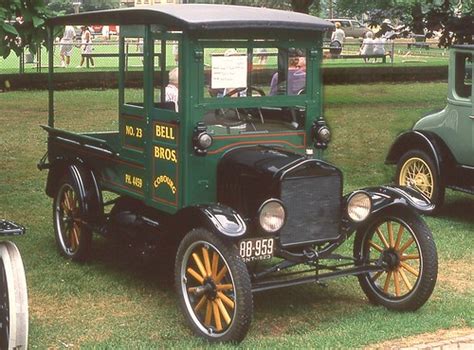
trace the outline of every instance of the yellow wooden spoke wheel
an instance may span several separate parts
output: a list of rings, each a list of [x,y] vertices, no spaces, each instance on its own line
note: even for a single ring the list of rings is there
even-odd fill
[[[405,208],[399,207],[387,208],[365,227],[357,232],[354,250],[354,254],[359,264],[380,266],[380,271],[365,274],[358,277],[362,288],[371,302],[384,305],[389,308],[400,310],[415,310],[425,303],[433,291],[437,275],[437,259],[436,248],[431,234],[426,225],[419,216]]]
[[[397,165],[397,170],[396,181],[398,185],[410,187],[420,192],[430,199],[436,206],[436,210],[441,206],[444,200],[444,195],[445,189],[441,178],[437,169],[436,164],[430,156],[423,151],[419,150],[413,150],[404,154],[400,159]]]
[[[83,221],[83,213],[81,201],[76,185],[72,179],[65,177],[59,186],[53,204],[53,212],[55,235],[57,244],[60,251],[63,255],[74,260],[84,260],[90,248],[92,234],[91,229],[86,226]]]
[[[432,198],[433,192],[434,181],[432,172],[430,168],[426,162],[422,159],[417,157],[413,157],[408,159],[403,165],[400,172],[399,183],[401,185],[411,187],[416,189],[425,195],[429,198]]]
[[[181,298],[181,304],[186,317],[192,328],[196,333],[212,341],[240,341],[244,338],[250,324],[252,312],[252,299],[250,279],[245,265],[240,258],[234,246],[204,229],[192,230],[183,240],[178,250],[175,273],[177,290]]]

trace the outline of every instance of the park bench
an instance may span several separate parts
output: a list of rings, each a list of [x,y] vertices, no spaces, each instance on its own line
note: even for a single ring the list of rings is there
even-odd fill
[[[86,58],[117,58],[119,57],[119,53],[90,53],[82,55]],[[134,57],[143,57],[143,53],[128,53],[125,58]],[[90,61],[86,59],[86,67],[88,68],[90,67],[89,62]],[[155,53],[154,55],[155,57],[159,57],[162,55],[159,53]]]
[[[373,58],[376,59],[381,58],[383,63],[387,63],[386,62],[387,57],[389,57],[392,63],[393,61],[393,56],[391,52],[388,52],[384,54],[371,54],[367,55],[355,54],[343,54],[336,56],[335,56],[331,58],[348,59],[354,59],[358,58],[365,59],[369,59]]]

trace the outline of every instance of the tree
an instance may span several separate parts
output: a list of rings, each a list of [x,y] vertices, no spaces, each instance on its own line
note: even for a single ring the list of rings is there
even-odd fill
[[[46,40],[46,35],[45,20],[50,16],[43,0],[2,0],[2,7],[0,7],[0,55],[5,58],[13,51],[19,56],[23,47],[29,47],[31,52],[35,52],[38,45]]]
[[[472,35],[474,35],[474,25],[472,13],[473,9],[473,5],[472,0],[428,0],[424,1],[416,0],[374,0],[370,1],[360,0],[336,0],[336,7],[337,14],[342,17],[347,16],[349,17],[367,15],[371,24],[374,25],[380,24],[384,18],[397,19],[411,27],[414,33],[432,35],[434,31],[439,31],[442,33],[439,46],[449,46],[454,43],[472,43]]]

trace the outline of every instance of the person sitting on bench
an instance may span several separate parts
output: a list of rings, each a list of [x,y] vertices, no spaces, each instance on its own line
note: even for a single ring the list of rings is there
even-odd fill
[[[364,38],[362,45],[360,49],[360,55],[362,56],[369,56],[374,54],[374,46],[373,33],[369,30],[366,34],[366,38]],[[368,62],[371,58],[363,57],[364,61],[364,62]]]

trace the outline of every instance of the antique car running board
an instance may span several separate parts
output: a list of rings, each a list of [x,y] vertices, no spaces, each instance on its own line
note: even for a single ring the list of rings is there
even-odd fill
[[[253,283],[252,288],[253,293],[265,291],[278,288],[287,287],[303,284],[315,282],[320,282],[334,278],[344,276],[358,275],[370,272],[377,272],[383,270],[383,267],[373,266],[360,266],[337,271],[325,273],[309,276],[293,279],[281,280],[276,280]]]

